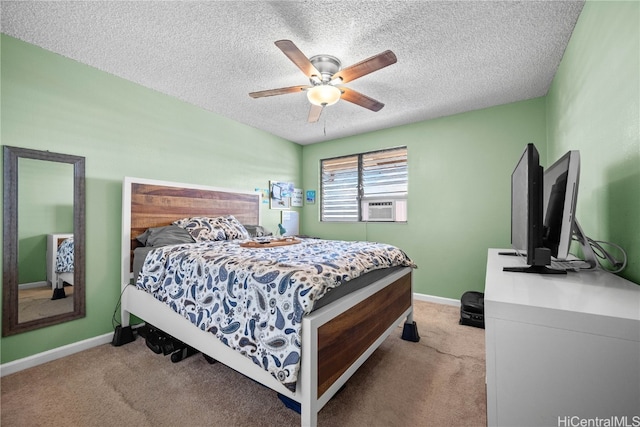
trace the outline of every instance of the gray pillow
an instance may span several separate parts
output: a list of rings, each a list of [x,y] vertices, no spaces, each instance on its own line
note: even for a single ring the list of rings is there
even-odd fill
[[[163,246],[187,243],[194,243],[195,241],[187,230],[176,225],[169,225],[167,226],[150,228],[136,238],[142,244],[147,247],[159,247]]]

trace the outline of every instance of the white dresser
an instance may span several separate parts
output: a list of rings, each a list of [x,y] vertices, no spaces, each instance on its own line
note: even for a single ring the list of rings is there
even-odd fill
[[[640,425],[640,286],[610,273],[602,271],[547,275],[503,272],[502,267],[524,265],[524,261],[518,257],[499,255],[498,252],[507,250],[489,249],[488,256],[485,289],[487,416],[489,426]]]

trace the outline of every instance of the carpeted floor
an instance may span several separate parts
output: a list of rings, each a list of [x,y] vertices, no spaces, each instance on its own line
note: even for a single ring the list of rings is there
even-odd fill
[[[1,426],[105,426],[124,425],[147,426],[300,426],[300,416],[281,403],[274,392],[218,363],[209,365],[200,354],[173,364],[169,358],[153,353],[146,347],[143,338],[122,347],[101,346],[1,378]],[[391,335],[349,381],[344,389],[321,410],[318,416],[318,426],[381,426],[485,426],[486,416],[484,330],[458,325],[459,309],[455,307],[416,301],[414,319],[418,325],[421,341],[416,343],[400,340],[401,329]]]
[[[34,288],[20,289],[18,295],[19,306],[18,317],[19,323],[65,313],[73,312],[73,286],[64,286],[66,298],[54,300],[51,299],[53,294],[52,288],[48,286]]]

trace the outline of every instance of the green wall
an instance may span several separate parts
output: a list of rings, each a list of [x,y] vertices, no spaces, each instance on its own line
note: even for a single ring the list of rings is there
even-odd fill
[[[7,36],[1,35],[1,144],[83,156],[86,160],[86,318],[1,339],[1,363],[7,362],[112,331],[111,319],[120,293],[121,205],[123,176],[132,176],[247,190],[268,187],[269,179],[301,183],[302,146],[241,124]],[[265,226],[274,230],[281,214],[263,204],[262,218]]]
[[[403,248],[418,266],[414,276],[415,292],[458,299],[465,290],[483,290],[487,247],[510,247],[510,178],[512,170],[527,143],[534,142],[543,156],[545,152],[545,121],[544,98],[531,100],[418,123],[308,146],[303,151],[303,181],[305,189],[320,189],[319,174],[320,159],[406,144],[408,150],[409,180],[408,223],[341,223],[319,222],[320,203],[303,207],[302,220],[305,234],[338,239],[383,241]]]
[[[640,27],[640,2],[596,2],[589,1],[585,5],[547,97],[547,114],[549,158],[556,158],[568,150],[579,149],[581,156],[581,177],[577,210],[577,217],[586,235],[595,240],[612,241],[623,247],[629,254],[629,265],[620,275],[640,284]]]

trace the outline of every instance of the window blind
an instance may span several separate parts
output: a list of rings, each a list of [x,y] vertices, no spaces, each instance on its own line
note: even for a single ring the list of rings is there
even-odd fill
[[[362,157],[362,186],[364,198],[379,197],[388,197],[393,198],[406,197],[407,191],[408,176],[407,169],[407,149],[403,148],[363,154]]]
[[[321,221],[358,221],[359,213],[358,205],[359,157],[356,155],[352,156],[325,160],[321,161],[322,177],[321,208]]]

